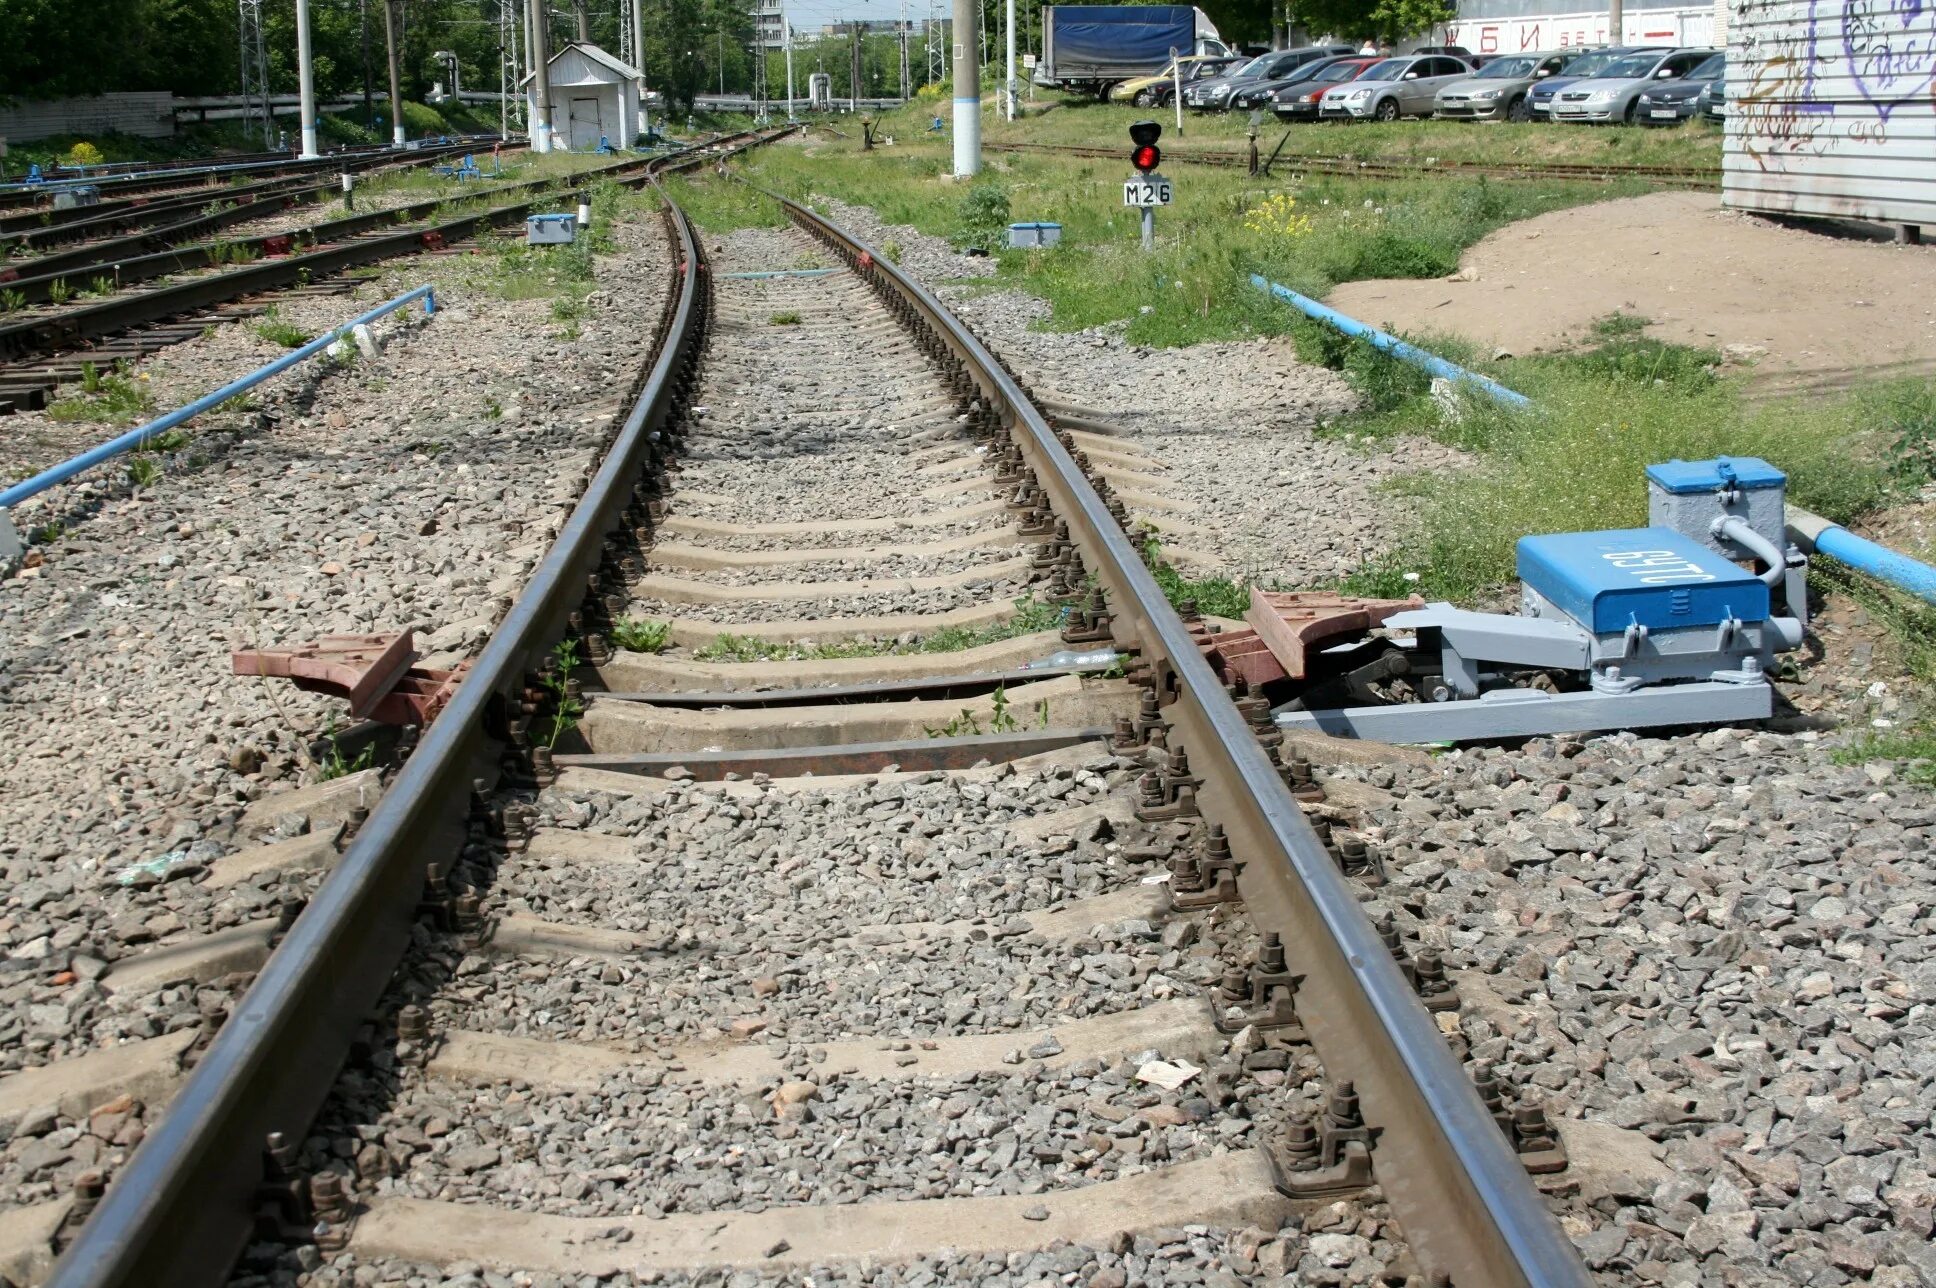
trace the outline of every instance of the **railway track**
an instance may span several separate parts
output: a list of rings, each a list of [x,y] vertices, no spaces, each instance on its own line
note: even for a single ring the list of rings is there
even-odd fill
[[[235,185],[238,178],[247,181],[299,175],[336,173],[345,162],[359,163],[398,155],[393,148],[358,148],[304,160],[286,154],[267,160],[247,161],[219,166],[157,171],[95,180],[62,179],[39,185],[16,185],[0,190],[0,210],[9,219],[25,214],[34,219],[44,215],[56,221],[74,217],[76,212],[98,211],[100,206],[53,209],[55,194],[84,182],[102,189],[102,206],[119,199],[152,199],[176,193],[210,192]],[[468,148],[489,147],[496,135],[459,139],[439,147]]]
[[[338,174],[412,168],[463,154],[467,145],[454,145],[402,155],[377,153],[342,160],[338,168],[325,177],[310,175],[272,179],[229,187],[214,195],[204,189],[184,195],[138,198],[46,212],[47,220],[35,213],[0,216],[0,253],[9,261],[0,271],[0,282],[46,270],[49,249],[83,241],[99,247],[150,229],[172,240],[244,221],[276,209],[341,193]],[[208,222],[188,223],[200,217]]]
[[[485,187],[476,192],[330,220],[299,231],[211,241],[117,259],[116,247],[62,257],[63,268],[0,284],[19,300],[47,300],[99,283],[108,289],[102,298],[7,315],[0,325],[0,413],[42,407],[59,384],[80,378],[86,365],[100,368],[135,359],[199,334],[204,325],[259,312],[268,293],[347,290],[329,281],[332,275],[399,255],[442,249],[488,230],[518,225],[556,191],[601,180],[636,186],[647,181],[655,163],[649,159],[626,159],[561,179]],[[746,131],[706,146],[738,147],[756,135]],[[186,275],[145,289],[120,289],[179,274]],[[455,217],[442,217],[450,206],[469,207]],[[236,259],[249,261],[221,269],[216,266]]]
[[[245,1277],[274,1278],[346,1254],[383,1277],[483,1263],[567,1278],[769,1272],[911,1261],[942,1280],[974,1280],[1040,1253],[1059,1268],[1296,1264],[1317,1251],[1292,1218],[1340,1212],[1362,1274],[1462,1284],[1582,1284],[1583,1270],[1513,1148],[1511,1091],[1481,1099],[1420,997],[1444,992],[1397,930],[1367,923],[1353,884],[1376,870],[1289,748],[1261,738],[1142,564],[1097,462],[1137,463],[1100,432],[1061,428],[929,292],[804,206],[718,263],[668,201],[677,265],[653,356],[553,546],[398,768],[352,775],[279,802],[318,830],[220,860],[229,880],[326,869],[314,893],[257,927],[247,996],[211,1012],[205,1049],[176,1035],[24,1075],[96,1104],[137,1089],[165,1107],[125,1166],[30,1215],[65,1252],[50,1281],[62,1285],[219,1283],[246,1242]],[[963,651],[884,651],[853,640],[945,641]],[[1524,1103],[1518,1145],[1541,1150],[1536,1101]],[[222,945],[174,946],[160,977]]]
[[[1439,173],[1461,174],[1520,180],[1564,180],[1598,182],[1630,178],[1665,187],[1718,188],[1721,176],[1720,169],[1639,165],[1555,163],[1484,163],[1436,159],[1358,158],[1339,155],[1284,154],[1275,158],[1272,168],[1280,171],[1399,178]],[[987,151],[1042,154],[1121,160],[1121,150],[1093,146],[1020,143],[983,143]],[[1250,166],[1248,152],[1165,149],[1165,160],[1229,168]]]

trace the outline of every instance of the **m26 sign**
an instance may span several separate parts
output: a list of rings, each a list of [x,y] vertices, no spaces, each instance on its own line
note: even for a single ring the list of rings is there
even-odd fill
[[[1932,157],[1936,157],[1936,7],[1925,0],[1730,0],[1723,204],[1744,210],[1864,219],[1913,227],[1936,224],[1936,186],[1927,182]]]

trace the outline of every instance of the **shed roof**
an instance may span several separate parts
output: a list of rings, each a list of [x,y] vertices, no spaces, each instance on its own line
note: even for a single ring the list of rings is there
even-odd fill
[[[618,83],[642,79],[643,74],[595,45],[586,42],[568,41],[546,60],[548,71],[564,67],[573,71],[599,69],[611,73],[610,77],[593,75],[590,79],[611,83]],[[564,84],[584,84],[587,80],[574,77],[561,78],[553,76],[553,82]],[[535,81],[535,73],[529,73],[519,83],[521,88]]]

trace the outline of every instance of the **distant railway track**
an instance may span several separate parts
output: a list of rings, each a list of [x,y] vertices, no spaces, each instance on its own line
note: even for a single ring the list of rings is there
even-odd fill
[[[1718,188],[1722,174],[1719,168],[1550,162],[1488,163],[1438,159],[1359,158],[1337,155],[1281,154],[1272,163],[1273,172],[1301,172],[1385,178],[1408,178],[1441,173],[1519,180],[1562,180],[1596,182],[1631,178],[1662,187]],[[987,151],[1122,160],[1123,149],[1084,145],[984,142]],[[1188,150],[1165,147],[1164,161],[1231,168],[1248,168],[1249,153],[1230,150]],[[1259,160],[1269,160],[1267,151]]]
[[[10,272],[17,277],[39,260],[21,260],[22,256],[39,256],[50,248],[85,241],[98,242],[189,219],[213,206],[225,207],[226,223],[257,216],[235,212],[274,201],[287,204],[341,191],[337,176],[431,164],[470,151],[469,145],[458,144],[406,153],[374,153],[343,159],[323,176],[314,173],[279,177],[245,184],[101,202],[97,205],[0,215],[0,272],[0,281]]]
[[[634,185],[647,181],[656,161],[651,158],[629,158],[564,177],[480,188],[389,210],[350,215],[301,230],[156,250],[123,258],[119,252],[152,242],[153,236],[184,237],[207,231],[203,217],[185,226],[57,256],[57,271],[0,283],[0,291],[14,291],[24,303],[54,299],[104,278],[113,289],[105,298],[64,305],[48,311],[0,316],[0,413],[43,406],[54,387],[82,376],[84,366],[132,360],[199,334],[205,324],[260,310],[249,302],[277,291],[329,292],[342,289],[328,280],[332,274],[398,256],[439,250],[488,229],[517,225],[557,189],[604,179]],[[453,217],[435,218],[441,208],[456,203],[489,203]],[[118,289],[179,273],[196,274],[147,289]],[[252,261],[204,273],[239,255]]]

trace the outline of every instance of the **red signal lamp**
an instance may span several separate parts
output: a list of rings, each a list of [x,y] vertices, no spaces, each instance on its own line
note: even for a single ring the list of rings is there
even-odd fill
[[[1160,165],[1161,155],[1160,149],[1151,143],[1134,148],[1131,155],[1131,161],[1134,168],[1145,174],[1151,173]]]

